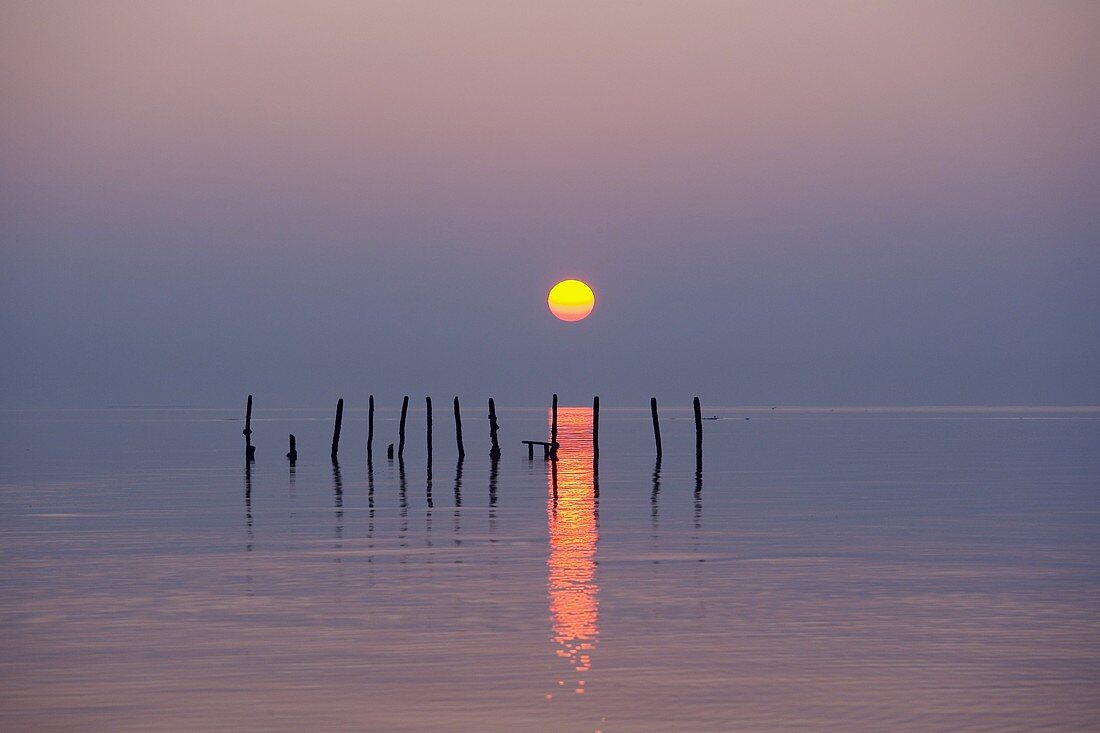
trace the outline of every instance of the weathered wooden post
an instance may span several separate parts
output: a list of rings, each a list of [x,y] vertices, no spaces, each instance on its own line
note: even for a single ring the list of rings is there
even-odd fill
[[[703,432],[700,401],[698,395],[693,398],[693,404],[696,438],[696,470],[697,474],[701,474],[702,470],[702,454]]]
[[[245,427],[242,432],[246,439],[246,464],[255,460],[255,447],[251,443],[251,420],[253,397],[250,393],[247,398],[246,411]]]
[[[557,456],[558,440],[557,442],[558,432],[558,396],[555,392],[552,397],[552,414],[551,437],[551,444],[549,449],[550,457],[556,461]]]
[[[488,398],[491,445],[490,458],[494,461],[498,460],[501,456],[501,452],[498,440],[498,430],[499,428],[496,415],[495,402],[493,398]]]
[[[463,461],[465,455],[462,434],[462,427],[460,411],[459,397],[455,395],[453,403],[454,415],[455,420],[456,438],[458,454],[458,461]]]
[[[405,441],[405,429],[409,398],[406,394],[403,399],[402,407],[400,416],[399,427],[398,458],[402,460]]]
[[[599,417],[600,401],[598,396],[593,397],[593,426],[592,430],[593,452],[593,496],[598,502],[599,496]]]
[[[599,454],[599,424],[600,398],[596,395],[593,399],[593,416],[592,431],[593,453],[594,460],[598,460]]]
[[[344,401],[340,398],[337,404],[336,414],[330,455],[331,459],[334,463],[337,461],[340,436],[342,424],[342,417]]]
[[[368,433],[366,449],[367,447],[367,459],[369,465],[372,461],[372,448],[374,428],[374,399],[373,395],[369,395],[368,412]]]
[[[433,450],[433,427],[432,400],[430,396],[425,397],[426,409],[426,435],[427,457],[428,465],[431,465]]]
[[[394,457],[394,443],[389,443],[387,449],[387,459],[392,461]]]
[[[651,411],[656,450],[656,459],[658,463],[662,460],[662,447],[658,415],[657,401],[655,397],[651,397]]]
[[[294,435],[290,433],[289,438],[289,450],[286,456],[289,460],[291,465],[295,463],[297,458],[296,443],[296,439]]]

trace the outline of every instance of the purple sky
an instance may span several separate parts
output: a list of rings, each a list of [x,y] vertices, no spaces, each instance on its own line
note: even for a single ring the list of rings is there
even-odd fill
[[[687,404],[695,393],[711,404],[1100,403],[1100,4],[1093,2],[538,2],[188,2],[6,2],[0,10],[0,216],[4,265],[0,268],[1,406],[236,405],[248,390],[272,406],[364,402],[369,391],[390,402],[407,393],[541,405],[554,390],[570,405],[600,394],[607,404],[640,404],[650,395]],[[545,309],[546,290],[568,276],[588,281],[597,293],[597,311],[583,324],[562,324]]]

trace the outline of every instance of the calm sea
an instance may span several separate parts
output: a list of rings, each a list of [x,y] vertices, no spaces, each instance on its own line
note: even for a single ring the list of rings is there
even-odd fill
[[[253,424],[256,462],[245,467],[241,410],[140,409],[0,413],[0,729],[7,731],[921,731],[1087,731],[1100,722],[1100,409],[705,409],[703,476],[696,477],[691,410],[662,409],[664,463],[656,467],[649,410],[602,410],[599,461],[594,461],[589,408],[562,408],[558,462],[529,461],[520,439],[547,439],[548,411],[500,409],[502,460],[490,466],[485,410],[463,411],[467,459],[458,466],[450,404],[440,400],[434,415],[434,454],[427,462],[424,408],[410,411],[404,462],[385,460],[386,443],[397,442],[397,413],[391,406],[377,412],[373,465],[365,461],[366,412],[348,404],[338,468],[328,459],[333,409],[268,409],[257,403]],[[292,469],[285,458],[288,433],[297,435],[299,460]]]

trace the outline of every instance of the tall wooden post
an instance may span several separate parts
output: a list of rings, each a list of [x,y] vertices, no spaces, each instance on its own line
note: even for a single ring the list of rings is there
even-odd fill
[[[406,394],[403,398],[403,400],[400,417],[399,426],[398,458],[403,459],[403,451],[405,443],[405,429],[409,398]]]
[[[703,431],[700,400],[696,395],[693,400],[693,404],[696,438],[696,470],[697,474],[701,474],[702,470],[702,455]]]
[[[426,396],[426,413],[427,417],[426,424],[427,451],[426,466],[426,495],[427,505],[429,509],[434,508],[432,489],[433,485],[433,462],[432,439],[432,415],[431,398]]]
[[[460,411],[459,397],[455,395],[453,403],[457,446],[458,454],[458,461],[464,460],[465,455],[462,434],[462,427]]]
[[[337,404],[336,414],[330,455],[331,459],[334,463],[337,461],[340,436],[341,432],[344,401],[341,397]]]
[[[368,464],[372,462],[372,448],[374,429],[374,399],[373,395],[369,395],[368,412],[368,433],[366,449],[367,447],[367,458]]]
[[[430,396],[425,397],[426,411],[426,436],[427,456],[428,464],[431,465],[433,450],[433,425],[432,400]]]
[[[658,415],[657,402],[656,397],[651,397],[651,411],[656,450],[656,459],[658,463],[662,460],[662,447]]]
[[[593,457],[598,460],[599,454],[599,424],[600,400],[598,396],[593,397],[593,416],[592,431],[593,453]]]
[[[550,455],[555,461],[557,457],[558,440],[557,442],[558,432],[558,396],[555,392],[552,397],[552,417]]]
[[[491,445],[490,458],[494,461],[500,458],[501,454],[498,439],[498,427],[494,398],[488,398]]]
[[[245,427],[242,432],[246,439],[246,465],[255,459],[255,447],[251,442],[251,417],[252,411],[253,397],[250,393],[247,398],[246,410]]]

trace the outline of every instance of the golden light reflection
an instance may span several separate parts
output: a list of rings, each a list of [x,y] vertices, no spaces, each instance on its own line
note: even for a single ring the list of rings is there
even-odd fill
[[[566,407],[559,409],[558,440],[560,445],[557,461],[550,461],[548,472],[549,497],[547,506],[550,550],[548,559],[550,607],[557,656],[567,661],[576,680],[572,688],[576,694],[583,694],[585,689],[584,675],[591,669],[591,656],[596,647],[598,632],[598,586],[595,580],[595,556],[598,537],[597,506],[593,480],[592,413],[590,408]],[[559,685],[565,688],[565,680],[559,680]]]

